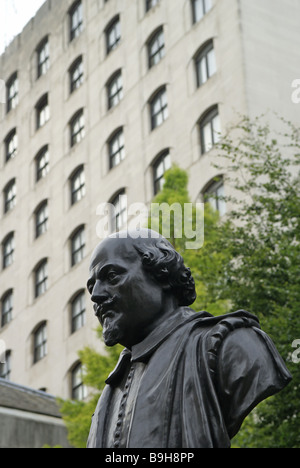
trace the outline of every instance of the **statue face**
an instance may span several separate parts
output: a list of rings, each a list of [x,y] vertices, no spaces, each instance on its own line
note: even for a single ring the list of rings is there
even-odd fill
[[[112,346],[118,343],[129,348],[141,341],[156,327],[156,322],[164,312],[164,294],[162,286],[155,281],[143,268],[140,256],[134,248],[132,239],[114,239],[108,238],[97,247],[92,257],[90,268],[90,277],[88,281],[88,289],[91,295],[91,299],[94,303],[94,310],[103,328],[103,337],[106,344]]]

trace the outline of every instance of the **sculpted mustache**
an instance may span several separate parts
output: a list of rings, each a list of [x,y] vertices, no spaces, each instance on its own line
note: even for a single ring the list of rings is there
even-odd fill
[[[102,304],[94,304],[94,308],[96,316],[99,316],[109,309],[111,306],[115,304],[118,299],[118,295],[114,295],[101,303]]]

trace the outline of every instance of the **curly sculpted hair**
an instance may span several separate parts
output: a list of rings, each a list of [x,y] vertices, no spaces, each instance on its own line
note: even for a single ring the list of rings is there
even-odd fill
[[[134,246],[141,257],[143,267],[159,282],[163,282],[169,284],[173,293],[177,299],[179,306],[188,306],[192,304],[196,298],[195,283],[191,273],[190,269],[185,266],[182,256],[177,252],[169,241],[162,237],[152,239],[152,242],[140,242]]]

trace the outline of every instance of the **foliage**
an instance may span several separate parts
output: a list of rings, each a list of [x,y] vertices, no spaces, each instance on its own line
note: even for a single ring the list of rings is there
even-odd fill
[[[244,117],[239,125],[220,142],[219,147],[222,162],[218,169],[226,167],[227,179],[227,186],[231,185],[235,189],[237,196],[226,197],[233,207],[228,216],[232,222],[230,230],[225,230],[222,241],[224,248],[231,252],[232,259],[226,265],[225,276],[227,284],[223,291],[224,297],[230,297],[234,308],[244,308],[257,315],[263,328],[271,337],[293,376],[293,380],[286,389],[259,405],[255,413],[246,422],[235,442],[244,447],[300,447],[299,413],[300,364],[292,362],[293,341],[300,338],[299,308],[300,304],[300,175],[299,171],[300,155],[300,131],[289,122],[280,119],[281,126],[284,130],[280,136],[274,136],[262,116],[252,121]]]
[[[105,347],[106,354],[101,354],[89,347],[84,348],[78,354],[84,370],[83,377],[83,383],[93,392],[88,401],[66,400],[59,399],[60,410],[68,431],[68,439],[71,445],[76,448],[85,448],[91,423],[91,419],[97,404],[100,395],[105,385],[105,380],[116,364],[122,347],[118,345],[111,348]],[[100,327],[97,331],[100,340],[102,340]]]

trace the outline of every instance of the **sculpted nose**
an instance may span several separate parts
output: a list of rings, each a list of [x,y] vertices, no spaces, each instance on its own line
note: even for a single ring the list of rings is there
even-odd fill
[[[105,289],[105,287],[99,282],[101,281],[96,281],[92,291],[91,299],[94,303],[101,304],[106,301],[109,297],[109,295]]]

